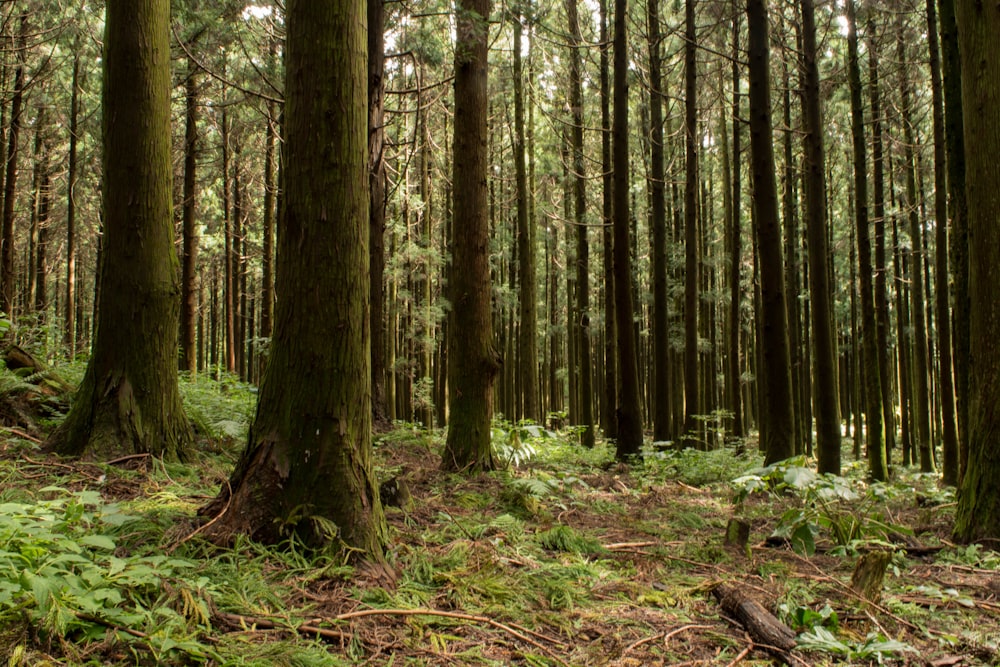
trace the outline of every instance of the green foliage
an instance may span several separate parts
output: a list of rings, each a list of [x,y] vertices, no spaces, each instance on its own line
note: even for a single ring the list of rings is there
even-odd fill
[[[800,632],[811,630],[817,627],[821,627],[836,632],[839,628],[839,618],[837,613],[827,604],[818,610],[805,606],[800,605],[792,608],[786,603],[782,603],[778,609],[779,614],[783,621],[795,630]]]
[[[558,524],[550,529],[538,534],[535,539],[543,548],[553,551],[558,551],[583,555],[597,555],[606,552],[599,541],[583,534],[569,526]]]
[[[879,546],[894,549],[892,538],[899,535],[913,535],[910,529],[887,521],[879,508],[884,505],[887,495],[886,486],[878,484],[859,489],[861,482],[853,483],[846,478],[826,474],[820,475],[804,465],[804,457],[797,457],[770,465],[752,474],[737,478],[733,483],[737,490],[735,502],[740,505],[752,494],[767,491],[778,496],[790,495],[801,501],[781,515],[772,536],[788,540],[797,553],[811,555],[816,551],[816,538],[825,535],[835,544],[834,554],[855,555],[861,546]]]
[[[894,654],[909,652],[917,653],[914,648],[902,642],[888,639],[878,633],[870,633],[863,642],[841,641],[832,632],[821,626],[816,626],[811,630],[800,634],[797,639],[797,647],[802,650],[827,653],[847,661],[876,661],[879,665],[883,664],[886,658],[898,657]]]
[[[125,632],[111,633],[124,642],[137,643],[160,663],[170,663],[182,653],[187,661],[203,661],[218,655],[198,638],[206,628],[209,614],[204,596],[209,580],[191,576],[198,565],[192,561],[161,554],[129,557],[118,554],[115,533],[135,518],[120,512],[117,506],[103,504],[98,493],[91,491],[71,493],[57,487],[47,487],[40,492],[54,497],[32,503],[5,503],[0,506],[0,623],[28,623],[47,635],[93,640],[107,635],[111,627],[133,629],[141,638]]]
[[[676,479],[693,486],[702,486],[731,480],[760,462],[758,454],[739,455],[726,448],[704,451],[689,448],[660,450],[655,448],[646,448],[643,453],[643,458],[649,474],[659,478]]]

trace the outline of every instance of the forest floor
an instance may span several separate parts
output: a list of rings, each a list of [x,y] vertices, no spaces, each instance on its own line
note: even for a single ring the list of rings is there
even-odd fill
[[[498,425],[493,436],[510,468],[469,478],[438,472],[441,433],[402,424],[377,439],[375,449],[380,481],[395,476],[407,490],[401,508],[389,507],[391,574],[346,566],[341,555],[305,554],[293,544],[278,549],[242,542],[227,550],[200,541],[194,512],[216,493],[240,449],[238,438],[204,440],[200,460],[182,466],[134,456],[111,465],[60,460],[38,452],[37,435],[16,428],[0,431],[0,657],[10,665],[206,664],[211,665],[764,665],[895,664],[940,666],[994,664],[1000,660],[1000,554],[980,548],[949,543],[954,497],[932,477],[899,470],[892,484],[866,484],[859,464],[848,464],[843,478],[817,477],[803,460],[761,470],[759,457],[724,449],[707,452],[649,451],[642,466],[616,464],[610,447],[580,450],[571,433]],[[796,634],[797,648],[776,658],[720,605],[711,591],[724,582],[769,609]],[[850,584],[858,558],[874,551],[891,553],[883,581],[867,599]],[[724,546],[730,519],[741,519],[750,529],[746,546]],[[213,421],[217,431],[234,431],[244,416]]]

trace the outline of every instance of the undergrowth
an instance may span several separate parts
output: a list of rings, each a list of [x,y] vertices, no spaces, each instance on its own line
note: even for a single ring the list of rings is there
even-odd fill
[[[267,547],[242,539],[226,550],[203,542],[194,513],[218,492],[244,442],[256,395],[245,384],[201,376],[181,382],[185,403],[201,431],[200,460],[182,465],[143,460],[133,469],[46,459],[29,440],[0,439],[0,657],[10,665],[352,665],[589,665],[770,664],[770,659],[719,608],[708,591],[719,582],[735,583],[771,610],[798,635],[798,660],[808,664],[913,664],[960,656],[966,665],[995,663],[1000,636],[993,630],[1000,608],[990,592],[1000,561],[994,551],[947,543],[954,497],[931,477],[902,470],[891,484],[868,484],[862,466],[847,465],[843,477],[816,476],[813,461],[798,459],[763,468],[753,446],[701,451],[648,448],[641,460],[619,465],[608,442],[581,450],[576,432],[497,422],[492,437],[505,469],[469,478],[437,472],[444,432],[401,423],[374,440],[378,478],[397,477],[408,484],[414,501],[404,509],[387,508],[392,539],[387,556],[394,578],[376,575],[330,554],[310,554],[289,545]],[[849,588],[857,556],[874,549],[893,552],[880,604],[863,603]],[[751,526],[746,549],[724,546],[726,523],[735,517]]]

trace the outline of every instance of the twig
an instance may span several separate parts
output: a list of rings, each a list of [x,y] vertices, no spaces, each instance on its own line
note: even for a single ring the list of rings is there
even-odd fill
[[[728,663],[726,667],[733,667],[738,664],[750,654],[754,647],[754,644],[751,639],[751,643],[742,650],[732,661]]]
[[[539,645],[520,633],[525,633],[559,646],[566,646],[566,643],[559,640],[523,627],[513,623],[505,624],[487,617],[461,613],[421,608],[416,609],[372,609],[349,612],[333,617],[333,620],[347,620],[360,617],[378,615],[412,616],[417,615],[435,616],[484,623],[505,631],[520,639],[539,647]],[[317,619],[317,623],[324,619]]]
[[[622,655],[624,655],[644,644],[656,641],[664,637],[667,633],[659,633],[659,634],[643,638],[636,641],[631,644],[623,650]]]
[[[130,460],[149,457],[152,455],[149,453],[140,453],[136,454],[132,454],[124,456],[105,462],[105,465],[116,465]]]
[[[607,550],[614,550],[638,548],[656,546],[659,544],[654,541],[647,541],[645,542],[624,542],[602,545],[603,548]]]
[[[44,467],[55,467],[65,469],[82,476],[95,482],[101,482],[100,478],[85,472],[78,467],[73,466],[56,462],[36,461],[25,455],[23,459],[27,462],[34,465]]]
[[[0,427],[12,434],[19,437],[30,441],[37,444],[41,444],[44,442],[42,440],[28,434],[18,429],[4,426],[5,427]]]
[[[216,611],[216,615],[231,623],[235,623],[248,626],[252,625],[265,630],[273,629],[294,631],[304,635],[314,635],[329,639],[335,639],[346,641],[352,638],[350,634],[335,630],[325,628],[321,628],[309,623],[305,623],[295,627],[282,626],[270,619]]]
[[[664,637],[664,644],[668,643],[670,639],[679,634],[688,630],[697,629],[711,629],[712,626],[695,624],[689,624],[676,629],[668,633]]]

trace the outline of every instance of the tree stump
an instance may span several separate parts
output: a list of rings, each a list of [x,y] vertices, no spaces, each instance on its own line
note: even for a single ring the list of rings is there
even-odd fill
[[[769,648],[772,652],[783,653],[792,650],[796,644],[796,636],[794,631],[779,620],[760,603],[748,596],[745,592],[727,584],[719,584],[711,591],[723,610],[741,623],[755,643]]]
[[[891,552],[883,550],[867,552],[860,557],[852,574],[851,587],[868,601],[877,605],[881,599],[884,575],[892,556]]]

